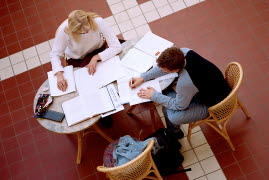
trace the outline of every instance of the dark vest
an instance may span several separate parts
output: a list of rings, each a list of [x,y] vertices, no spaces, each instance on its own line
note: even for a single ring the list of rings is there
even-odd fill
[[[198,89],[199,91],[197,95],[201,102],[202,103],[209,107],[214,105],[218,103],[228,96],[231,90],[222,73],[214,64],[200,56],[200,55],[191,50],[186,54],[185,60],[186,58],[186,64],[185,68],[187,71],[194,84]]]

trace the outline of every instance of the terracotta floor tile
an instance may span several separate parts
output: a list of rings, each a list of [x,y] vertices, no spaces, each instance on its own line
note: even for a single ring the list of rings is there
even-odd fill
[[[15,136],[15,133],[13,125],[10,125],[10,126],[3,128],[1,128],[0,132],[2,140],[4,140]]]
[[[22,156],[19,148],[15,148],[17,149],[14,149],[8,152],[6,152],[6,156],[8,164],[10,165],[14,163],[22,160]]]
[[[16,137],[15,136],[10,138],[9,138],[3,141],[3,144],[5,152],[8,152],[14,149],[19,147],[19,145]]]
[[[247,156],[248,158],[251,154],[249,150],[247,145],[246,144],[242,144],[242,145],[236,147],[236,151],[233,152],[233,154],[237,161],[239,161],[246,158]]]
[[[257,166],[254,159],[252,157],[248,157],[247,159],[242,160],[238,162],[239,165],[242,170],[243,173],[245,174],[249,174],[257,170]]]
[[[249,180],[257,180],[257,179],[261,180],[265,180],[266,178],[262,173],[261,171],[257,171],[255,172],[250,174],[246,176],[246,179]]]
[[[9,89],[5,91],[5,96],[8,102],[9,101],[10,101],[20,96],[19,91],[20,90],[16,87]]]
[[[239,164],[234,164],[232,165],[222,169],[227,179],[232,180],[236,179],[242,176],[243,176],[243,174],[240,169],[238,165]]]
[[[34,142],[34,138],[32,133],[30,130],[26,132],[21,134],[17,135],[18,143],[19,141],[20,146],[26,145],[30,143]]]
[[[216,157],[221,167],[224,168],[236,162],[236,159],[235,159],[232,151],[230,150],[227,151],[222,153],[217,154]]]

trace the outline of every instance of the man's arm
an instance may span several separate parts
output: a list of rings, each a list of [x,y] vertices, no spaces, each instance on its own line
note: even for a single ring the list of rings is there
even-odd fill
[[[143,72],[140,76],[144,79],[142,80],[146,81],[157,78],[158,77],[168,74],[168,73],[163,72],[158,66],[156,66],[154,67],[148,71],[144,73]]]
[[[169,109],[178,110],[182,110],[187,109],[191,101],[194,96],[198,91],[197,87],[194,85],[188,73],[185,69],[183,69],[180,74],[178,80],[176,90],[176,97],[172,97],[164,95],[156,91],[155,91],[151,97],[151,100],[164,106],[168,108]]]

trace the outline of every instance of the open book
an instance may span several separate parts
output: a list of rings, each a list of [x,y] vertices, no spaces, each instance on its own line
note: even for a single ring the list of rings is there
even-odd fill
[[[97,66],[96,71],[94,75],[89,75],[88,70],[87,68],[82,68],[78,70],[74,71],[75,81],[78,93],[80,94],[84,93],[93,92],[104,86],[125,76],[124,70],[123,69],[120,63],[120,60],[118,56],[116,56],[106,61],[98,63]]]
[[[57,84],[57,78],[54,74],[53,71],[47,72],[49,84],[51,96],[59,96],[63,95],[76,91],[74,77],[73,70],[73,66],[66,66],[64,69],[63,75],[67,81],[68,85],[66,91],[62,91],[58,89]]]
[[[130,105],[133,105],[145,102],[149,102],[151,100],[149,99],[145,99],[141,98],[136,94],[138,93],[140,89],[144,88],[145,89],[148,87],[153,87],[156,91],[161,92],[161,89],[160,84],[158,80],[153,80],[147,81],[143,83],[138,87],[134,88],[136,89],[131,89],[129,85],[129,80],[130,82],[131,77],[125,77],[117,81],[118,85],[118,87],[121,103],[128,103],[128,101]]]
[[[171,42],[161,37],[156,35],[151,32],[147,32],[136,44],[131,50],[129,50],[127,54],[122,58],[121,63],[123,66],[136,71],[140,73],[143,73],[150,69],[156,62],[157,57],[166,49],[175,45]]]
[[[97,90],[93,92],[82,94],[72,99],[67,101],[62,104],[63,111],[65,114],[66,119],[68,127],[93,117],[100,114],[114,110],[115,108],[112,101],[111,96],[110,98],[111,95],[108,90],[106,86],[102,88]]]

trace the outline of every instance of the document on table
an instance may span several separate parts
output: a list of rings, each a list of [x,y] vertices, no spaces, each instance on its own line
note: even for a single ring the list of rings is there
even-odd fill
[[[116,56],[106,61],[98,63],[97,66],[96,71],[94,75],[89,75],[88,70],[87,68],[82,68],[78,70],[74,71],[75,81],[78,93],[80,94],[83,93],[91,92],[95,91],[100,88],[105,86],[110,83],[119,79],[125,76],[124,70],[120,64],[120,60],[118,56]]]
[[[57,84],[57,78],[52,71],[47,72],[49,84],[51,96],[59,96],[63,95],[76,91],[75,83],[74,78],[73,66],[66,66],[64,69],[63,75],[66,80],[67,80],[68,86],[66,90],[67,91],[62,91],[58,89]]]
[[[119,96],[117,93],[116,89],[114,85],[115,84],[110,83],[112,84],[107,85],[106,87],[110,95],[110,97],[114,106],[115,110],[107,112],[102,114],[101,117],[105,117],[109,115],[113,114],[122,110],[124,110],[124,106],[121,104]]]
[[[129,102],[130,105],[133,105],[145,102],[149,102],[151,100],[149,99],[145,99],[141,98],[136,94],[138,93],[140,89],[144,88],[145,89],[148,87],[153,87],[156,91],[161,92],[161,88],[158,80],[155,80],[147,81],[143,83],[138,87],[134,89],[131,89],[129,86],[129,82],[131,78],[132,77],[126,77],[117,81],[118,85],[119,93],[120,97],[120,101],[123,103]]]
[[[112,102],[111,96],[106,86],[102,88],[97,90],[93,92],[89,92],[84,94],[80,94],[80,95],[74,98],[64,102],[62,105],[63,111],[65,115],[67,121],[67,125],[70,126],[76,124],[93,117],[100,114],[107,112],[112,111],[115,109],[114,105]]]

